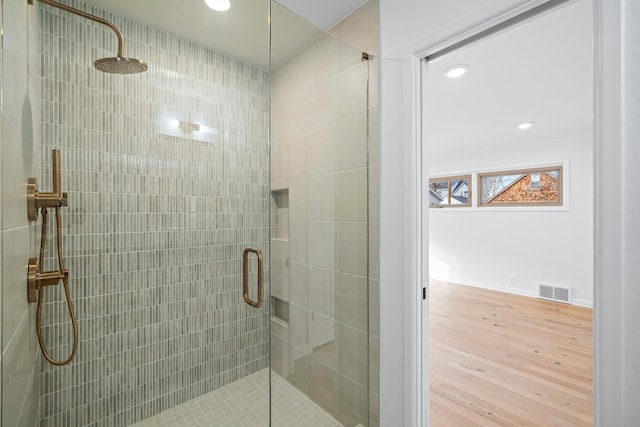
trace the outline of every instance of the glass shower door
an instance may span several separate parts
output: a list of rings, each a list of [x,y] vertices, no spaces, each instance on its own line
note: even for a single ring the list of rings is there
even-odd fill
[[[39,10],[38,30],[41,49],[26,55],[43,66],[39,76],[41,110],[40,189],[51,189],[49,160],[51,148],[60,148],[63,191],[68,193],[68,206],[63,209],[64,250],[81,337],[77,357],[69,366],[57,367],[37,361],[41,425],[94,425],[117,426],[162,422],[170,424],[267,426],[269,422],[269,297],[257,308],[246,303],[243,294],[243,252],[248,247],[262,251],[264,296],[269,295],[269,72],[264,68],[204,47],[182,37],[83,2],[74,0],[71,5],[111,19],[123,32],[130,55],[142,58],[150,65],[146,73],[129,76],[107,75],[92,69],[92,61],[113,50],[113,34],[94,23],[35,2]],[[51,354],[59,358],[68,354],[71,338],[62,292],[46,288],[42,332]],[[260,24],[251,28],[268,59],[268,1],[254,1]],[[248,299],[257,300],[258,258],[251,252],[247,260]],[[28,336],[35,333],[27,315]],[[146,7],[151,13],[156,5],[151,0]]]

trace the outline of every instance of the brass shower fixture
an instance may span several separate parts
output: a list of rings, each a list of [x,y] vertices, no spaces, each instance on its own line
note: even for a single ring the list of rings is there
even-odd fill
[[[36,221],[39,208],[57,208],[67,206],[67,193],[62,193],[60,183],[60,158],[58,150],[52,150],[52,172],[53,192],[39,192],[37,188],[37,179],[32,177],[28,179],[27,190],[27,211],[29,221]]]
[[[27,203],[28,217],[30,221],[36,220],[39,208],[42,214],[42,227],[39,258],[29,258],[27,277],[27,297],[29,304],[37,301],[36,318],[36,329],[39,346],[45,359],[53,365],[60,366],[70,363],[77,353],[78,341],[78,328],[76,316],[70,294],[69,287],[69,273],[63,261],[61,208],[67,205],[67,194],[60,191],[61,186],[60,161],[60,151],[53,149],[52,154],[52,170],[53,192],[38,192],[35,178],[29,178],[27,192]],[[65,361],[59,361],[50,356],[45,346],[41,331],[42,306],[44,299],[44,287],[58,285],[61,281],[64,288],[68,311],[70,316],[73,330],[73,347],[70,355]],[[40,270],[44,264],[44,258],[47,236],[48,209],[55,208],[57,254],[58,266],[57,270],[42,272]]]
[[[119,29],[111,22],[96,16],[52,0],[37,0],[42,3],[102,24],[109,27],[116,34],[118,41],[118,49],[116,57],[103,58],[94,61],[94,67],[98,70],[104,72],[118,74],[130,74],[143,72],[147,70],[148,66],[145,62],[138,59],[124,57],[124,41],[123,36]],[[27,0],[30,5],[34,5],[34,0]]]

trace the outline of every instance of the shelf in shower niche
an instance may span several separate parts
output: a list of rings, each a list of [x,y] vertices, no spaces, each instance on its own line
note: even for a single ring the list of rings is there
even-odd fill
[[[289,322],[282,319],[276,316],[272,316],[271,319],[272,322],[285,329],[288,329],[289,327]]]
[[[272,315],[271,320],[271,333],[285,340],[288,340],[289,334],[289,323],[282,319]]]
[[[276,237],[271,239],[272,241],[277,242],[289,243],[289,239],[287,238],[282,238]]]

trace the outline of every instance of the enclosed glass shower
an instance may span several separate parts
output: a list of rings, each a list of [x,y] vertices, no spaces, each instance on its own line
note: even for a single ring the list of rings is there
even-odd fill
[[[193,425],[325,425],[368,426],[370,414],[370,287],[377,276],[369,256],[377,239],[370,234],[376,215],[369,196],[375,193],[375,72],[374,53],[360,40],[375,39],[378,9],[373,0],[327,32],[317,28],[276,2],[252,0],[253,12],[263,15],[262,28],[237,28],[255,33],[255,43],[271,61],[267,66],[230,56],[141,21],[101,8],[99,1],[68,0],[62,3],[112,21],[123,32],[129,54],[147,61],[148,72],[127,76],[104,74],[92,68],[92,61],[113,51],[113,33],[91,21],[42,4],[27,6],[27,0],[6,0],[3,5],[2,263],[2,424],[54,426]],[[52,366],[38,354],[34,306],[27,303],[27,259],[37,255],[41,226],[27,220],[25,187],[28,177],[35,176],[41,189],[51,188],[51,149],[60,150],[62,190],[68,194],[62,217],[63,250],[80,333],[77,355],[68,366]],[[49,286],[44,290],[42,336],[52,357],[65,360],[74,341],[61,286]],[[44,256],[45,269],[56,265],[55,251]],[[7,67],[7,59],[19,64],[24,77]]]

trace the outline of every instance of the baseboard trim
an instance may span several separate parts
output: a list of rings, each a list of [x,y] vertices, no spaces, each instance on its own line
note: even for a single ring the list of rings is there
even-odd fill
[[[536,291],[515,288],[479,282],[469,281],[462,281],[448,280],[449,282],[464,286],[468,286],[490,290],[511,294],[533,298],[537,298],[537,294]],[[588,300],[574,298],[571,305],[573,305],[588,308],[593,308],[593,302]]]
[[[487,283],[470,281],[466,280],[462,281],[453,281],[449,280],[449,282],[454,283],[459,285],[468,286],[490,290],[534,298],[538,297],[537,296],[536,292],[528,290],[496,285]]]
[[[571,305],[574,305],[587,308],[593,308],[593,301],[581,299],[575,299],[575,297],[572,301],[573,304]]]

